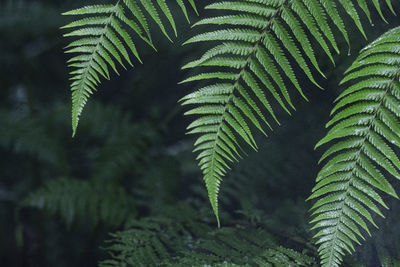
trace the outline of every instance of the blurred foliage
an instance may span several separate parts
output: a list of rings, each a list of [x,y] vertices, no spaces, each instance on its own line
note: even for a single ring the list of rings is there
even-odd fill
[[[316,257],[315,249],[311,244],[307,221],[309,203],[304,202],[312,187],[317,170],[318,152],[313,152],[313,145],[324,135],[323,123],[327,120],[332,101],[339,91],[338,84],[344,70],[354,58],[358,49],[366,43],[357,32],[352,33],[352,56],[338,55],[336,71],[329,65],[324,66],[328,79],[321,82],[326,91],[318,91],[305,86],[311,105],[298,98],[294,100],[298,111],[291,117],[280,113],[282,126],[276,129],[270,138],[256,136],[260,153],[250,152],[225,180],[221,193],[222,229],[217,231],[198,168],[191,152],[193,140],[184,134],[187,123],[176,101],[193,88],[176,86],[188,73],[179,71],[180,66],[194,58],[197,50],[179,45],[189,36],[190,27],[182,14],[177,17],[177,24],[182,26],[174,43],[155,38],[159,52],[155,54],[151,49],[141,49],[144,64],[121,74],[119,78],[104,82],[101,93],[97,94],[82,117],[78,136],[71,140],[68,72],[63,48],[66,44],[58,27],[67,23],[59,13],[97,1],[49,0],[26,1],[18,0],[0,0],[0,150],[2,155],[0,189],[0,266],[95,266],[112,258],[105,249],[113,245],[103,240],[119,240],[119,233],[126,231],[142,236],[141,242],[147,242],[153,238],[163,239],[167,233],[178,233],[180,238],[168,234],[169,246],[180,246],[173,252],[168,249],[168,257],[161,259],[172,266],[185,266],[185,261],[192,259],[190,248],[195,247],[196,257],[212,254],[200,248],[218,239],[261,232],[266,236],[264,250],[255,250],[250,260],[267,255],[281,256],[286,249],[277,248],[278,244],[298,252],[307,251],[307,259]],[[390,208],[386,220],[376,219],[381,228],[350,258],[346,258],[345,266],[380,266],[380,261],[390,266],[400,259],[400,227],[400,204],[387,198]],[[372,40],[391,25],[377,23],[367,30]],[[237,265],[245,265],[240,249],[228,259]],[[46,203],[46,194],[60,198]],[[224,260],[219,258],[214,261],[225,267]],[[36,208],[41,208],[57,215],[53,216]],[[66,206],[61,206],[60,197],[66,200]],[[206,12],[199,6],[200,16]],[[59,191],[50,190],[56,184]],[[399,22],[393,17],[391,23]]]
[[[279,246],[274,236],[270,234],[260,226],[246,221],[231,221],[235,224],[219,229],[213,229],[206,221],[207,216],[189,207],[190,206],[182,206],[167,209],[161,217],[148,218],[128,224],[128,230],[112,234],[113,239],[109,241],[111,245],[106,248],[111,254],[112,258],[99,263],[101,267],[122,266],[128,265],[135,266],[154,266],[158,265],[165,266],[316,266],[316,260],[306,254],[310,252],[305,250],[301,253]]]

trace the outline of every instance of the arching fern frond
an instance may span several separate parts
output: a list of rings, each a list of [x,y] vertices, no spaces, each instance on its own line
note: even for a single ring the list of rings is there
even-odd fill
[[[87,181],[62,178],[60,179],[48,181],[44,186],[29,195],[23,201],[21,205],[25,207],[33,207],[41,209],[54,215],[59,215],[64,222],[69,226],[74,222],[87,223],[92,226],[102,223],[114,227],[120,226],[125,221],[133,216],[135,212],[135,203],[132,197],[128,194],[124,188],[116,185],[103,183],[91,183]]]
[[[293,87],[306,99],[291,62],[295,62],[313,84],[320,87],[312,73],[312,68],[324,76],[317,61],[311,36],[320,46],[333,63],[332,48],[339,52],[330,24],[331,19],[348,41],[348,36],[341,17],[334,1],[316,0],[234,0],[230,1],[220,1],[207,6],[206,9],[225,10],[228,14],[200,20],[194,26],[211,24],[225,26],[224,28],[199,34],[188,40],[186,44],[202,42],[220,41],[218,45],[204,53],[202,57],[185,65],[183,68],[206,68],[198,74],[187,79],[182,82],[203,81],[210,83],[181,99],[183,105],[194,104],[198,105],[184,114],[200,116],[188,126],[189,134],[201,134],[195,143],[194,151],[200,152],[197,158],[203,173],[211,204],[218,220],[218,195],[220,184],[229,167],[228,163],[237,160],[240,156],[240,142],[243,141],[255,149],[257,148],[250,125],[254,126],[266,135],[263,128],[266,124],[272,130],[272,121],[279,123],[271,104],[275,100],[288,114],[294,108],[288,88]],[[339,0],[338,2],[347,10],[363,33],[361,23],[352,0]],[[379,4],[375,1],[376,7],[380,10]],[[362,4],[363,0],[356,3]]]
[[[315,237],[319,246],[322,266],[327,267],[339,266],[343,253],[354,251],[354,243],[359,244],[367,232],[369,235],[368,222],[375,226],[372,213],[375,213],[383,217],[380,206],[388,208],[381,197],[383,193],[399,198],[390,183],[386,180],[385,175],[391,175],[400,180],[400,161],[398,156],[395,152],[400,148],[400,54],[400,28],[395,28],[385,34],[362,50],[358,58],[348,70],[341,84],[349,84],[347,89],[335,100],[336,104],[332,112],[332,119],[328,122],[327,127],[331,127],[327,135],[318,143],[316,148],[328,143],[331,145],[322,156],[321,161],[328,161],[317,175],[317,183],[309,199],[318,199],[313,206],[313,228],[319,230]]]
[[[66,47],[66,53],[78,54],[68,61],[70,67],[76,69],[70,73],[72,82],[71,86],[72,94],[72,119],[73,135],[75,135],[79,119],[85,105],[90,95],[96,90],[102,76],[108,80],[110,77],[110,68],[118,74],[117,65],[119,64],[125,68],[124,60],[133,67],[129,54],[131,52],[136,57],[139,62],[142,62],[132,37],[128,28],[149,45],[154,48],[150,32],[149,24],[145,12],[152,18],[166,37],[171,40],[164,23],[161,18],[161,14],[165,16],[176,35],[177,31],[174,19],[165,0],[118,0],[115,5],[98,5],[88,6],[64,13],[63,15],[83,16],[84,17],[63,27],[65,29],[74,28],[74,30],[64,35],[66,37],[72,36],[79,38]],[[176,1],[188,19],[187,12],[183,0]],[[188,0],[191,6],[195,9],[194,0]]]

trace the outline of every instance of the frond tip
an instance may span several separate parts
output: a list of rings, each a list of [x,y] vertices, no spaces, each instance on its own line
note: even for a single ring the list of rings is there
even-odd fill
[[[239,144],[242,140],[256,150],[257,147],[249,125],[253,125],[265,134],[263,128],[266,124],[272,130],[271,120],[279,123],[269,99],[275,101],[289,114],[294,107],[287,88],[293,87],[303,98],[307,100],[295,73],[295,64],[315,86],[321,88],[313,74],[313,69],[325,78],[315,56],[313,42],[317,43],[334,65],[332,49],[339,54],[339,50],[331,26],[335,26],[343,36],[349,45],[349,37],[337,6],[341,5],[362,34],[366,37],[356,6],[360,7],[369,19],[370,15],[369,6],[366,1],[344,0],[232,0],[228,1],[218,1],[205,7],[206,9],[223,10],[226,14],[200,20],[194,25],[215,25],[225,27],[196,35],[184,43],[212,42],[219,41],[218,45],[204,53],[202,57],[185,65],[183,68],[218,68],[204,71],[182,82],[201,81],[209,81],[208,85],[185,97],[183,104],[193,104],[200,105],[185,114],[201,116],[189,126],[190,133],[202,134],[195,144],[195,151],[199,152],[198,159],[208,191],[210,201],[218,221],[218,193],[222,178],[229,168],[228,163],[237,160]],[[381,14],[381,4],[377,0],[372,2],[376,10]],[[391,0],[387,0],[386,4],[391,8]]]
[[[66,37],[77,37],[77,40],[69,44],[66,48],[66,53],[71,53],[78,54],[68,61],[70,67],[76,69],[70,73],[72,82],[71,86],[72,94],[72,119],[73,135],[75,135],[80,116],[90,95],[95,91],[100,83],[101,76],[106,79],[110,78],[110,68],[118,74],[117,65],[121,65],[124,69],[126,63],[133,66],[129,54],[131,51],[140,63],[142,63],[132,37],[128,30],[132,31],[146,43],[155,49],[153,44],[147,19],[144,12],[149,15],[167,38],[171,40],[161,19],[160,12],[156,7],[154,0],[118,0],[115,5],[96,5],[88,6],[63,13],[65,15],[83,16],[84,17],[61,28],[66,29],[72,28],[75,30],[63,35]],[[176,36],[177,32],[174,19],[165,0],[157,0],[156,2],[163,15],[165,16]],[[185,15],[187,18],[187,10],[182,0],[176,0]],[[193,0],[188,0],[189,4],[195,9]]]
[[[395,28],[385,34],[361,51],[359,56],[350,68],[346,71],[346,75],[341,84],[352,82],[350,86],[336,99],[336,105],[332,112],[333,116],[327,126],[331,128],[328,133],[317,145],[317,148],[327,143],[331,144],[322,157],[321,161],[329,159],[317,176],[317,183],[309,199],[318,199],[312,208],[312,217],[313,229],[318,229],[316,237],[323,267],[335,267],[339,265],[345,252],[351,253],[355,250],[354,243],[361,244],[360,240],[364,239],[364,232],[370,234],[367,222],[377,227],[373,219],[372,212],[384,217],[379,207],[388,208],[381,196],[381,192],[399,198],[391,185],[386,179],[384,174],[390,174],[400,180],[400,161],[398,156],[395,152],[400,146],[400,52],[398,48],[400,44],[400,28]]]
[[[279,121],[270,102],[274,101],[289,114],[295,109],[287,88],[293,87],[307,101],[294,70],[295,63],[316,87],[320,87],[314,76],[313,71],[325,77],[317,61],[311,41],[317,41],[329,59],[334,63],[330,45],[335,51],[339,51],[328,19],[333,13],[331,9],[336,10],[336,5],[324,5],[326,1],[310,0],[265,0],[261,1],[234,0],[217,2],[207,6],[206,9],[225,10],[228,14],[201,20],[194,25],[213,25],[226,26],[223,28],[199,34],[186,41],[185,44],[218,41],[218,45],[204,53],[202,57],[185,65],[183,68],[201,68],[206,69],[182,82],[206,81],[210,84],[182,98],[183,105],[196,104],[195,108],[190,110],[185,114],[201,116],[189,125],[189,133],[201,135],[195,143],[195,151],[199,152],[198,159],[208,191],[210,201],[218,221],[218,193],[222,178],[229,169],[229,162],[237,161],[240,157],[240,143],[246,143],[255,150],[258,149],[250,126],[254,126],[265,135],[264,127],[273,129],[273,121],[279,125]]]

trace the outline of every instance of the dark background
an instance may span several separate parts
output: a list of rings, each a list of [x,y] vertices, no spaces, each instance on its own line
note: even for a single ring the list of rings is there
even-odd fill
[[[153,34],[158,53],[137,41],[144,65],[137,63],[119,76],[113,74],[111,81],[104,81],[85,109],[75,138],[71,138],[70,112],[71,102],[66,61],[70,55],[63,54],[63,48],[70,40],[63,39],[61,27],[71,20],[59,14],[96,1],[76,1],[46,0],[36,1],[0,0],[0,250],[0,266],[93,266],[105,256],[100,247],[109,232],[117,229],[100,223],[95,228],[81,222],[66,226],[60,218],[33,208],[17,208],[24,198],[50,180],[66,177],[103,183],[118,181],[134,196],[135,204],[131,206],[133,216],[140,218],[154,214],[165,205],[173,206],[183,202],[195,202],[211,214],[211,210],[192,149],[193,137],[185,135],[185,129],[190,121],[176,101],[198,87],[194,84],[176,85],[191,73],[179,69],[190,60],[200,56],[208,46],[196,45],[180,46],[199,29],[191,29],[171,0],[172,11],[176,16],[179,36],[171,43],[162,37],[157,28],[153,27]],[[321,53],[319,58],[328,79],[318,78],[325,90],[319,90],[299,74],[300,81],[311,102],[304,101],[290,88],[297,111],[291,117],[277,108],[282,127],[276,126],[268,139],[258,134],[259,153],[247,149],[247,155],[239,164],[233,164],[233,170],[224,180],[220,196],[223,225],[229,225],[230,218],[237,216],[236,210],[244,210],[277,232],[309,242],[311,234],[307,224],[307,211],[311,204],[303,202],[311,191],[318,168],[317,163],[322,151],[314,151],[313,147],[326,131],[323,126],[328,120],[333,101],[342,89],[338,85],[343,73],[357,55],[357,51],[367,43],[357,31],[349,30],[351,38],[351,55],[347,54],[347,44],[340,38],[341,55],[336,56],[337,65],[335,69]],[[382,253],[399,258],[400,244],[400,204],[388,197],[391,210],[386,212],[386,220],[376,218],[381,230],[368,240],[346,264],[362,263],[366,266],[377,266],[377,254]],[[374,27],[365,23],[368,37],[371,41],[385,31],[400,24],[400,19],[388,14],[389,24],[383,23],[378,17],[374,17]],[[201,8],[211,1],[206,0],[199,5],[200,17],[211,15]],[[192,11],[192,21],[199,20]],[[126,160],[117,159],[126,154]]]

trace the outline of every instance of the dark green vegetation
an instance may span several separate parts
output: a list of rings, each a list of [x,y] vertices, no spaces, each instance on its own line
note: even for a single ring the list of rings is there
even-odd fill
[[[391,11],[390,1],[354,1],[356,14],[346,0],[338,1],[338,14],[326,1],[327,21],[321,19],[323,9],[316,0],[248,0],[236,6],[211,1],[197,2],[198,18],[192,7],[193,1],[167,1],[169,9],[163,8],[162,1],[136,1],[143,6],[154,3],[162,20],[161,28],[153,12],[145,13],[149,30],[139,21],[143,34],[113,10],[101,9],[94,19],[78,21],[69,26],[96,27],[98,39],[63,39],[61,35],[75,29],[58,29],[72,20],[59,14],[99,1],[4,1],[0,3],[0,46],[1,122],[2,177],[0,184],[1,266],[208,266],[320,266],[320,255],[326,266],[336,266],[344,253],[343,266],[398,266],[400,257],[399,202],[394,197],[400,186],[392,177],[398,177],[398,120],[399,30],[394,30],[359,54],[363,47],[400,23]],[[74,128],[89,91],[101,88],[101,92],[91,98],[81,117],[75,139],[71,139],[70,99],[67,89],[70,83],[65,61],[70,60],[61,49],[68,45],[84,56],[102,47],[104,63],[76,59],[74,81],[82,81],[82,68],[88,68],[83,84],[74,83],[72,89],[86,97],[75,99]],[[196,147],[203,155],[199,160],[201,173],[192,154],[193,136],[184,135],[186,126],[191,124],[190,131],[199,133]],[[199,81],[199,87],[212,88],[208,95],[193,95],[193,86],[176,84],[185,79]],[[188,112],[201,117],[185,118],[179,100],[184,104],[198,104]],[[137,18],[128,5],[131,1],[119,1],[127,16]],[[306,198],[316,198],[312,218],[315,230],[310,230],[310,209],[313,203]],[[209,199],[222,224],[219,230],[208,203]],[[323,127],[334,105],[328,136]],[[116,37],[123,41],[125,50],[112,51],[112,45],[119,47]],[[216,39],[214,44],[180,45]],[[312,149],[327,142],[326,152]],[[191,29],[187,18],[201,26]],[[400,10],[399,3],[393,1],[393,10]],[[202,176],[206,179],[208,194],[204,188]],[[109,53],[114,57],[107,60],[103,53]],[[326,163],[318,168],[318,159]],[[117,1],[103,1],[114,6]],[[113,73],[113,64],[120,76]],[[259,151],[253,152],[246,143]],[[127,67],[130,60],[135,68]],[[178,35],[175,39],[174,24]]]

